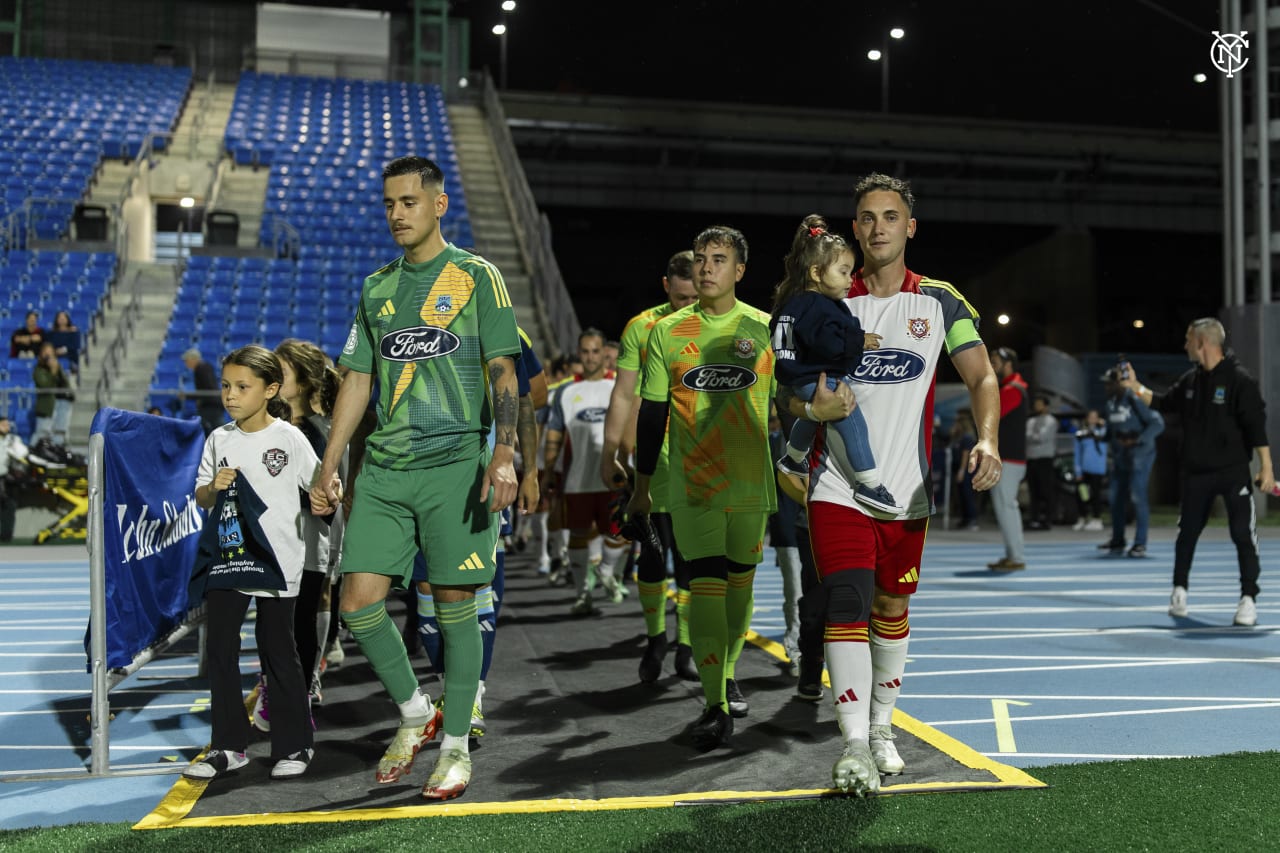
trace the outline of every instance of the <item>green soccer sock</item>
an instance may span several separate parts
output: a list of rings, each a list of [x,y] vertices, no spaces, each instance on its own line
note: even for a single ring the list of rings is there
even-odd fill
[[[359,610],[343,614],[343,619],[375,673],[386,689],[393,701],[399,704],[408,701],[417,689],[418,683],[399,631],[387,613],[384,602],[378,602]]]
[[[689,609],[689,630],[693,654],[708,707],[719,705],[723,711],[728,711],[725,689],[725,665],[728,654],[728,625],[726,615],[726,580],[702,577],[691,581],[691,595]]]
[[[448,674],[448,686],[453,692],[453,699],[445,703],[443,730],[445,734],[465,737],[470,731],[472,704],[465,701],[469,698],[474,699],[478,688],[483,656],[483,644],[478,620],[476,598],[471,598],[458,602],[441,602],[437,596],[435,607],[444,644],[445,668]]]
[[[638,596],[642,609],[645,622],[647,636],[654,636],[665,633],[666,581],[660,581],[653,583],[638,581]]]
[[[747,571],[729,572],[725,600],[728,640],[728,650],[725,668],[725,678],[735,678],[736,663],[741,655],[753,610],[753,581],[756,568],[752,567]]]
[[[677,588],[676,597],[677,637],[678,644],[691,645],[688,624],[688,616],[690,597],[690,592]]]

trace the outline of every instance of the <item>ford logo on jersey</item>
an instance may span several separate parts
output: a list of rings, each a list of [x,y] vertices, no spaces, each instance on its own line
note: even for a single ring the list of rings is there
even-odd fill
[[[384,336],[380,342],[380,353],[383,358],[392,361],[407,362],[444,356],[456,350],[460,344],[459,338],[447,330],[429,327],[414,327],[395,331]]]
[[[582,422],[591,423],[602,423],[606,420],[607,408],[595,407],[597,408],[587,408],[579,411],[576,415],[576,419]]]
[[[897,349],[879,349],[872,351],[865,351],[862,360],[853,375],[860,382],[871,384],[896,384],[911,381],[921,376],[925,368],[925,359],[914,352]]]
[[[684,386],[695,391],[712,392],[730,392],[745,389],[755,384],[757,377],[753,371],[741,365],[723,364],[710,364],[695,367],[684,374],[681,380]]]

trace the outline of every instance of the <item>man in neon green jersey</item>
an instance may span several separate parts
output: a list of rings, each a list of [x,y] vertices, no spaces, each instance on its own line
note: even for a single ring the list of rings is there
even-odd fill
[[[734,667],[741,652],[752,609],[752,585],[756,565],[761,561],[766,521],[777,505],[767,433],[770,404],[775,388],[768,314],[737,300],[736,287],[745,272],[748,250],[746,239],[736,229],[714,225],[695,238],[693,273],[699,301],[661,320],[651,331],[643,374],[637,432],[635,492],[628,507],[632,514],[648,514],[654,501],[649,491],[664,434],[668,437],[671,460],[667,500],[678,550],[689,563],[691,596],[688,631],[707,705],[690,732],[695,746],[704,750],[727,744],[734,727],[732,715],[745,716],[749,708],[734,679]]]

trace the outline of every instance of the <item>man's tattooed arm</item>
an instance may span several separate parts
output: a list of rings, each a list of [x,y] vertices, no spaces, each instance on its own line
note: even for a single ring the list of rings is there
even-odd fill
[[[495,408],[495,436],[497,444],[514,447],[517,437],[517,426],[519,410],[517,392],[518,388],[512,357],[498,357],[489,361],[489,371],[493,389]]]

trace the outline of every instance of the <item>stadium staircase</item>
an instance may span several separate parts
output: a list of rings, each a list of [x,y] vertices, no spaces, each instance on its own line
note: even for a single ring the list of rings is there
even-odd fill
[[[520,325],[530,337],[536,352],[545,358],[550,351],[536,316],[530,275],[520,255],[512,213],[503,190],[492,139],[485,116],[478,106],[467,104],[452,104],[448,108],[462,181],[466,188],[471,221],[479,242],[477,249],[502,271]]]

